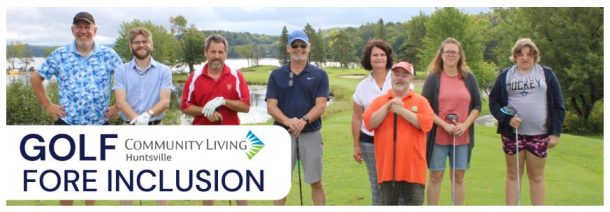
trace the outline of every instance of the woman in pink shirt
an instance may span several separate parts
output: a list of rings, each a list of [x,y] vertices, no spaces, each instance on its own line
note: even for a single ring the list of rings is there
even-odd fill
[[[465,59],[464,51],[460,42],[453,38],[447,38],[441,45],[434,60],[428,66],[428,76],[423,87],[422,95],[427,98],[435,113],[433,129],[427,135],[427,151],[428,167],[430,171],[430,176],[427,189],[427,201],[429,205],[438,205],[441,186],[444,174],[446,160],[449,159],[451,169],[450,176],[452,183],[452,201],[454,205],[464,205],[464,174],[469,165],[471,153],[474,143],[474,130],[473,123],[480,113],[481,107],[480,94],[475,76],[470,71]]]

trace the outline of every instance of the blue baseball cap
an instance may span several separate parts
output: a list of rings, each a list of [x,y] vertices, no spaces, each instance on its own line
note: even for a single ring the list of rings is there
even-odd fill
[[[291,32],[288,36],[288,44],[292,44],[295,40],[300,40],[306,43],[307,44],[309,44],[309,40],[307,35],[304,31],[300,30],[298,30]]]

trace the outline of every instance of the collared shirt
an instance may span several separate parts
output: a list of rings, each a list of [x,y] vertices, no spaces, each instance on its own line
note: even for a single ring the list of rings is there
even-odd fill
[[[386,75],[385,80],[381,88],[377,84],[374,78],[369,73],[366,78],[361,81],[358,85],[353,95],[353,102],[363,107],[364,111],[373,100],[379,96],[384,94],[391,89],[391,73],[389,70]],[[363,120],[361,126],[361,131],[370,136],[374,136],[374,132],[367,130]],[[412,82],[409,87],[409,90],[414,90],[414,86]]]
[[[289,65],[285,65],[273,71],[269,77],[266,96],[265,100],[270,99],[278,99],[278,107],[284,115],[290,118],[300,118],[309,112],[316,105],[316,98],[321,97],[325,97],[328,101],[328,90],[329,86],[327,73],[321,69],[310,64],[307,64],[304,70],[298,75],[292,73],[292,80],[290,76],[292,72]],[[312,132],[321,129],[322,124],[321,119],[317,119],[306,125],[302,132]],[[275,120],[274,124],[285,127]]]
[[[149,110],[160,101],[160,92],[165,89],[174,90],[172,83],[172,75],[171,71],[166,65],[159,63],[151,58],[150,64],[143,70],[138,67],[134,59],[127,63],[121,65],[117,67],[114,73],[115,82],[113,88],[113,90],[121,89],[125,91],[127,102],[137,114],[141,114]],[[165,112],[152,117],[150,121],[160,120],[165,116]],[[122,111],[120,114],[121,119],[125,121],[131,121]]]
[[[397,125],[394,129],[393,113],[389,110],[387,115],[380,124],[374,129],[375,156],[378,179],[378,183],[393,181],[403,181],[420,184],[425,184],[427,164],[426,159],[426,134],[432,127],[433,123],[434,113],[427,100],[413,91],[409,91],[407,96],[402,99],[404,107],[416,114],[420,129],[415,128],[411,123],[399,115],[397,115]],[[376,98],[365,111],[363,116],[366,126],[370,129],[371,116],[393,98],[392,89],[385,94]],[[397,133],[396,144],[394,150],[394,132],[395,128]]]
[[[59,104],[65,109],[65,116],[60,118],[70,125],[99,125],[108,122],[104,115],[109,103],[111,86],[110,83],[115,67],[121,64],[121,60],[117,53],[111,48],[99,45],[95,42],[93,49],[88,57],[83,57],[77,50],[75,42],[72,42],[70,45],[58,48],[49,55],[38,71],[41,76],[49,81],[54,75],[57,79],[59,94]]]
[[[381,88],[378,86],[374,78],[369,73],[366,78],[361,81],[357,86],[353,95],[353,102],[363,107],[364,110],[366,110],[371,102],[376,98],[391,89],[391,74],[389,70],[386,75],[385,80]],[[364,124],[363,120],[361,126],[361,131],[368,135],[372,136],[375,134],[371,131],[367,130]]]
[[[203,108],[207,102],[217,97],[222,97],[228,100],[239,100],[249,105],[250,103],[250,97],[248,85],[240,71],[233,71],[225,64],[221,74],[216,80],[209,76],[208,71],[208,64],[205,64],[201,71],[198,71],[190,75],[186,80],[183,92],[181,104],[181,111],[187,108],[191,105],[195,105]],[[222,122],[210,122],[205,116],[201,115],[195,116],[192,125],[239,125],[240,121],[237,112],[225,106],[220,106],[217,110],[222,116]]]

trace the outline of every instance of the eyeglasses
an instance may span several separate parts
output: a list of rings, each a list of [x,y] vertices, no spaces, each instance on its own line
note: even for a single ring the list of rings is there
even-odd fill
[[[143,40],[139,41],[133,41],[132,44],[135,45],[145,45],[149,43],[149,41],[147,40]]]
[[[288,85],[289,87],[293,87],[293,83],[294,79],[293,81],[294,77],[294,73],[292,72],[289,73],[289,78]]]
[[[445,50],[447,51],[443,51],[443,54],[449,56],[453,56],[458,55],[459,52],[457,51]]]
[[[292,43],[294,44],[291,44],[291,46],[294,50],[295,49],[299,47],[304,49],[307,48],[308,45],[304,43],[301,43],[300,45],[296,43]]]

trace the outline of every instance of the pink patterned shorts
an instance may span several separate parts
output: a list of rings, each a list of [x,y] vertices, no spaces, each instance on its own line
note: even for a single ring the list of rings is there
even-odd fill
[[[548,134],[544,134],[542,135],[536,135],[532,136],[526,135],[519,135],[518,140],[519,138],[519,151],[526,150],[540,158],[545,158],[547,155],[548,146],[549,138]],[[502,136],[503,149],[506,154],[511,155],[515,154],[515,140],[514,136],[506,137],[507,136]]]

